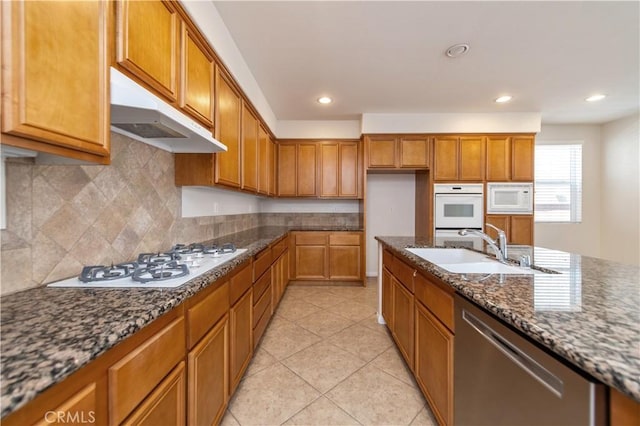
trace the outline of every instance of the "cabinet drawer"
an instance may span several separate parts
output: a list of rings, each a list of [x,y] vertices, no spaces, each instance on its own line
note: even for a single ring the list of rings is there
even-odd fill
[[[329,241],[330,245],[361,245],[360,238],[360,233],[332,233],[329,237]]]
[[[255,259],[253,263],[253,280],[254,282],[260,278],[263,274],[270,266],[272,262],[272,253],[271,249],[267,248],[258,254]]]
[[[114,365],[108,371],[110,419],[111,424],[119,424],[129,415],[162,380],[185,355],[185,332],[184,317],[176,319]]]
[[[383,264],[389,271],[393,271],[394,256],[393,255],[389,250],[385,249],[383,251]]]
[[[413,281],[414,277],[415,269],[411,267],[399,259],[397,258],[393,261],[392,272],[401,283],[412,293],[414,292],[414,283]]]
[[[415,297],[435,315],[449,330],[454,331],[454,301],[453,294],[442,288],[437,284],[420,274],[415,277]]]
[[[268,287],[271,282],[271,273],[266,271],[258,280],[258,281],[254,283],[253,288],[253,294],[254,306],[258,301],[259,299]]]
[[[299,233],[295,235],[295,245],[326,245],[327,241],[327,233],[323,232],[305,232],[303,233]]]
[[[230,295],[230,305],[233,306],[238,299],[251,287],[253,282],[252,277],[252,273],[253,271],[251,265],[247,263],[243,266],[241,266],[241,270],[233,276],[230,280],[229,297]]]
[[[256,327],[261,317],[266,311],[270,312],[271,296],[271,291],[265,291],[261,298],[254,304],[253,311],[253,327]],[[254,299],[255,301],[255,294]]]
[[[258,321],[256,327],[255,325],[253,333],[254,339],[254,349],[259,344],[260,340],[264,333],[271,317],[270,313],[270,309],[264,312],[264,313]]]
[[[222,286],[217,289],[201,301],[187,310],[187,315],[188,329],[187,333],[188,341],[188,347],[192,348],[206,333],[222,316],[226,314],[229,308],[229,285],[226,281]]]

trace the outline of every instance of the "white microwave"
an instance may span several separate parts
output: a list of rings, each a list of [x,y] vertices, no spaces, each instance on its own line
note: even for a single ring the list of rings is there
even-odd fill
[[[487,183],[487,214],[533,214],[533,183],[510,183],[495,182],[491,183]]]

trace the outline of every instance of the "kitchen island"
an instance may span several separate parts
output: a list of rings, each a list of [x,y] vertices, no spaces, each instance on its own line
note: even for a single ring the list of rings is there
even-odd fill
[[[520,250],[531,255],[533,265],[559,272],[555,274],[507,275],[466,275],[450,273],[406,250],[410,247],[435,247],[430,239],[413,237],[375,237],[379,242],[394,255],[418,270],[431,274],[463,296],[578,369],[640,403],[640,284],[638,280],[640,268],[600,259],[541,248],[521,247],[514,248],[512,256]]]

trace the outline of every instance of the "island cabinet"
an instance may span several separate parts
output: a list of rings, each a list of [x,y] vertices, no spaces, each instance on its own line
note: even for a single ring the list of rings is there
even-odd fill
[[[613,388],[609,388],[609,426],[621,426],[640,425],[640,402],[635,401]]]
[[[429,164],[430,138],[425,135],[365,135],[365,145],[367,169],[385,169],[389,170],[398,169],[425,169],[429,168]]]
[[[434,180],[439,181],[483,181],[485,174],[485,138],[481,136],[436,136],[434,140]]]
[[[110,162],[109,70],[110,54],[110,32],[113,3],[107,1],[77,2],[2,1],[1,8],[3,62],[1,76],[3,87],[1,113],[2,145],[16,147],[86,161],[106,164]]]
[[[363,281],[362,254],[362,232],[349,232],[345,231],[333,232],[307,231],[292,232],[294,248],[294,263],[292,267],[292,279],[296,280],[329,281]]]
[[[509,244],[524,245],[533,245],[534,235],[534,215],[485,215],[485,223],[491,224],[504,231],[507,236],[507,241]],[[497,236],[496,231],[488,227],[485,231],[486,231],[488,235],[495,239]]]
[[[512,136],[500,135],[498,136],[488,136],[486,144],[486,180],[495,182],[506,181],[519,181],[532,182],[534,178],[534,136],[528,135],[516,135]]]

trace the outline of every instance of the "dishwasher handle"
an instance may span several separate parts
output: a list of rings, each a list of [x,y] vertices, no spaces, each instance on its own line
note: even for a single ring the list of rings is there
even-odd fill
[[[564,387],[563,381],[545,368],[485,323],[470,312],[463,308],[462,313],[462,317],[467,323],[501,352],[516,364],[558,397],[562,398]]]

